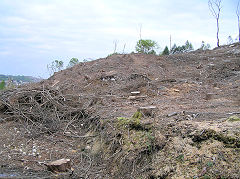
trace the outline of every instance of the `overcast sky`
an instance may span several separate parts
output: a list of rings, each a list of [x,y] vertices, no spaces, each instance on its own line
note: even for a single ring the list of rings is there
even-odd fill
[[[125,52],[131,52],[135,50],[135,45],[140,35],[139,31],[142,26],[141,31],[142,39],[151,39],[157,41],[161,51],[167,44],[169,47],[169,36],[172,35],[172,43],[179,45],[183,45],[187,39],[192,43],[195,49],[199,48],[202,40],[208,43],[214,48],[216,45],[216,21],[209,11],[208,4],[208,0],[125,0],[0,0],[0,74],[19,75],[31,75],[31,76],[47,78],[49,74],[46,66],[54,60],[63,60],[66,66],[72,57],[76,57],[81,61],[88,58],[93,59],[104,57],[113,52],[114,48],[114,43],[117,42],[117,51],[122,53],[125,43],[126,45]],[[235,13],[238,0],[222,0],[222,10],[220,18],[220,44],[226,44],[229,34],[235,39],[238,34],[237,17]]]

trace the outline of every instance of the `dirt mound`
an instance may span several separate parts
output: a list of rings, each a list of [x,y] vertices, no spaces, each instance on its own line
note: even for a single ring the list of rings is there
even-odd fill
[[[236,43],[210,50],[165,56],[160,56],[141,54],[133,54],[115,55],[89,62],[84,62],[62,71],[56,73],[48,79],[36,84],[24,86],[17,89],[2,92],[0,97],[1,139],[0,147],[3,156],[0,163],[5,172],[6,165],[12,168],[22,168],[39,171],[47,170],[42,163],[62,158],[70,158],[74,169],[74,173],[66,176],[76,178],[178,178],[238,178],[240,175],[239,171],[240,123],[239,119],[240,93],[240,44]],[[142,108],[150,110],[150,112],[145,113]]]

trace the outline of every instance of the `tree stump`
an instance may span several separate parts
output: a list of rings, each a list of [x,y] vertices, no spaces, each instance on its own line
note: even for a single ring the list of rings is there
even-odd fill
[[[157,109],[157,107],[155,106],[148,106],[144,107],[140,107],[139,106],[138,111],[140,111],[143,115],[148,116],[154,117],[155,113]]]
[[[69,172],[67,171],[71,170],[71,160],[69,159],[63,159],[65,158],[58,160],[47,163],[46,165],[49,171],[56,172],[54,173],[63,172]]]

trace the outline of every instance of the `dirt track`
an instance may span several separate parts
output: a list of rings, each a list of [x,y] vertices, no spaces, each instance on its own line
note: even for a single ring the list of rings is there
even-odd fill
[[[57,177],[74,178],[192,178],[240,178],[240,156],[240,121],[232,121],[227,118],[233,116],[240,117],[240,44],[236,43],[229,46],[225,46],[209,51],[196,51],[189,53],[165,56],[159,56],[140,54],[134,54],[114,55],[106,58],[79,64],[71,68],[56,73],[49,79],[33,85],[24,86],[15,90],[6,91],[1,94],[0,101],[0,115],[2,119],[0,131],[2,135],[0,144],[1,156],[0,162],[3,172],[8,173],[15,168],[26,171],[26,175],[30,176],[29,171],[39,171],[35,176],[42,178],[51,175],[41,163],[61,158],[71,158],[75,175],[64,174]],[[150,106],[150,105],[158,107],[153,116],[144,116],[138,119],[132,117],[139,107]],[[133,91],[140,91],[138,99],[129,99]]]

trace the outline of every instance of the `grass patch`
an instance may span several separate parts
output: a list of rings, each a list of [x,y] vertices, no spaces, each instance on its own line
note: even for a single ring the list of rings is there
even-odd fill
[[[240,118],[237,116],[230,116],[227,120],[227,121],[232,122],[240,121]]]
[[[240,140],[237,138],[230,136],[225,135],[221,133],[217,133],[217,132],[211,129],[209,129],[205,130],[206,131],[199,133],[201,134],[194,135],[192,139],[193,141],[199,143],[206,140],[211,139],[213,139],[224,143],[226,147],[236,148],[240,148]]]
[[[118,117],[117,120],[117,129],[121,131],[123,142],[123,148],[124,148],[128,151],[133,150],[131,151],[144,149],[150,152],[153,148],[153,145],[155,138],[152,131],[151,127],[146,128],[141,122],[142,114],[142,113],[138,111],[130,118],[122,117]]]

